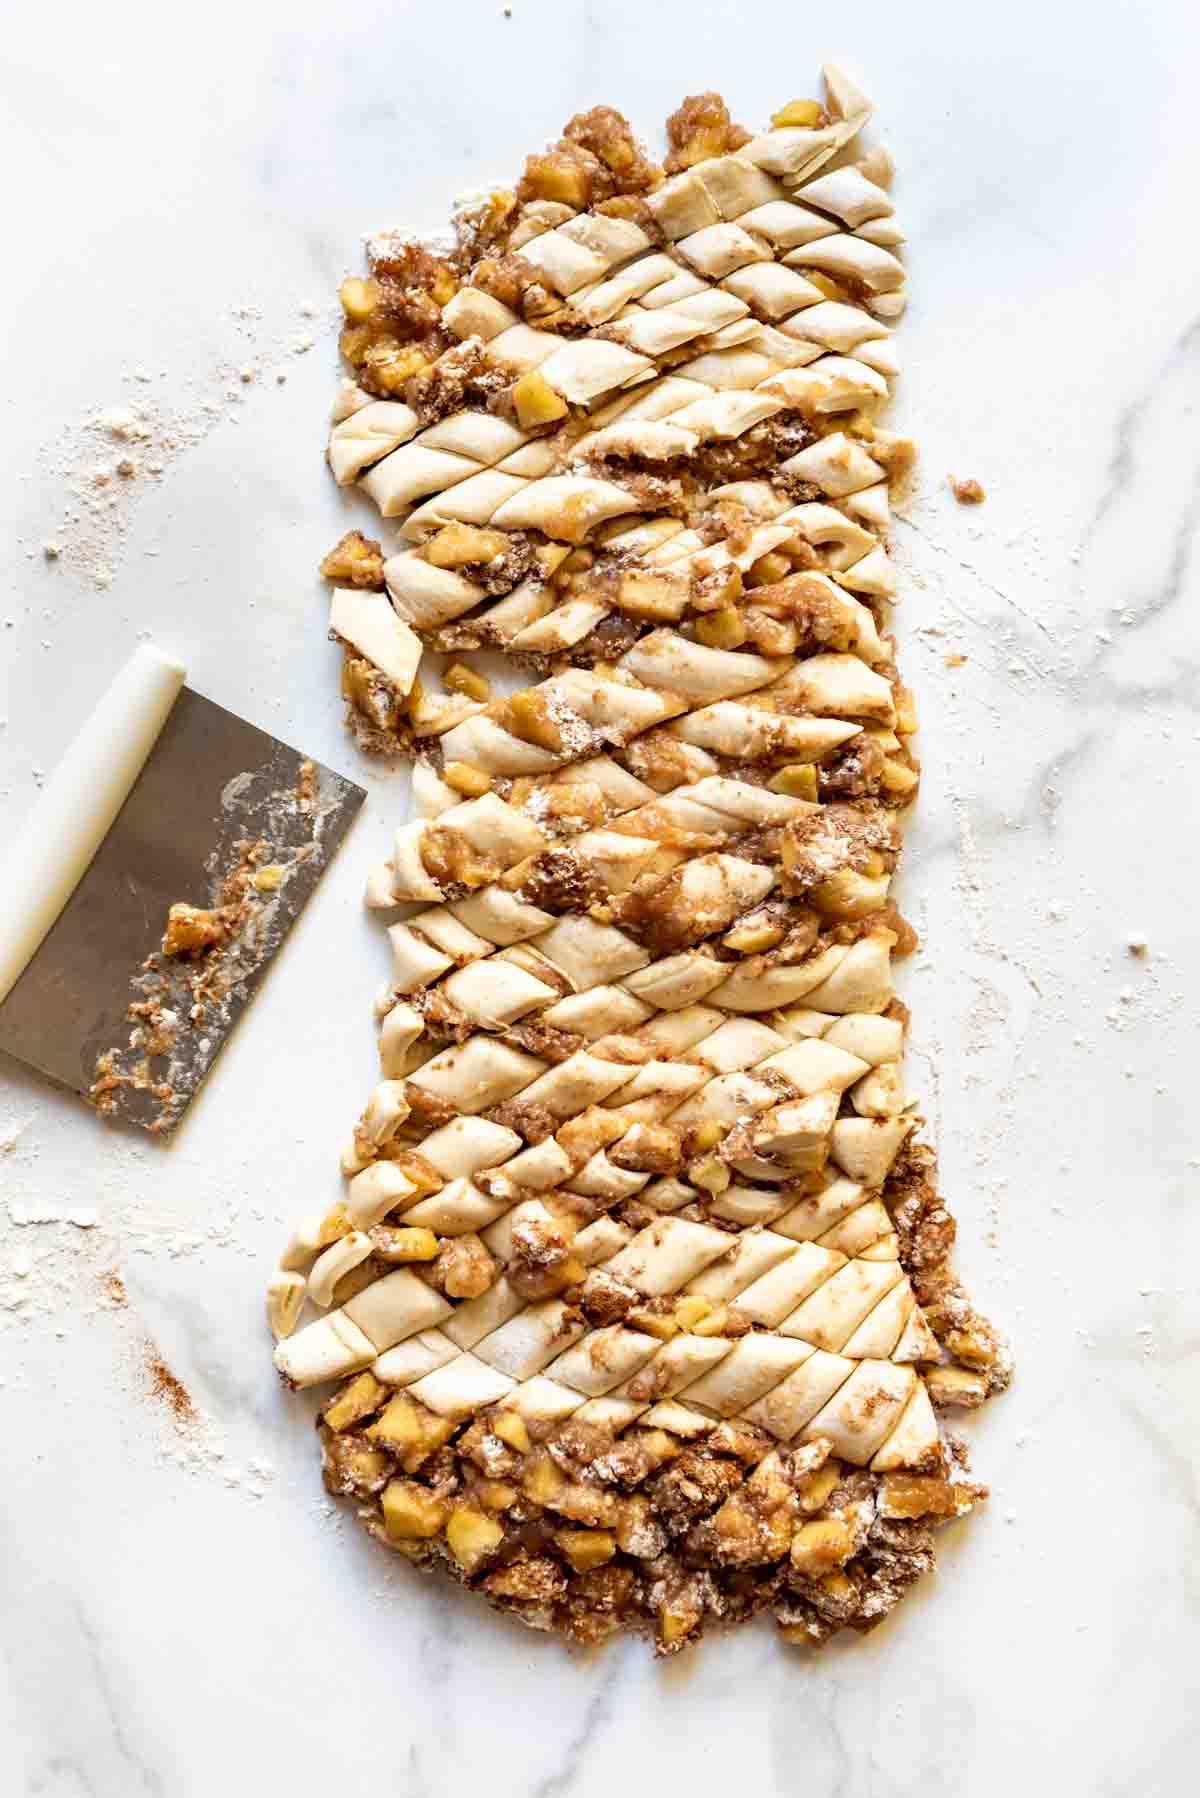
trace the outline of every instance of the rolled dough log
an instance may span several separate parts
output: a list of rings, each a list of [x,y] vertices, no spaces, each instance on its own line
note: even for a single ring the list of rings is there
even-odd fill
[[[0,869],[0,1003],[6,997],[66,905],[129,794],[171,710],[184,679],[184,666],[147,645],[135,652],[70,745]]]

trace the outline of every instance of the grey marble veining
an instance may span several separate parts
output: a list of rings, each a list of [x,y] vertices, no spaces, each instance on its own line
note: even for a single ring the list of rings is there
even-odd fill
[[[1200,48],[1190,7],[1008,5],[1000,14],[864,0],[830,32],[779,4],[728,10],[539,0],[424,6],[213,5],[191,33],[143,0],[105,9],[13,10],[0,64],[8,256],[0,461],[10,520],[0,616],[0,827],[21,818],[69,723],[144,632],[184,655],[193,684],[367,783],[371,804],[171,1148],[105,1129],[10,1065],[0,1068],[0,1791],[15,1798],[210,1798],[223,1791],[413,1798],[610,1798],[612,1792],[807,1798],[1006,1798],[1014,1791],[1145,1798],[1191,1789],[1198,1759],[1200,1110],[1195,1099],[1200,844],[1190,822],[1200,739],[1200,237],[1193,228]],[[403,805],[404,781],[359,767],[339,721],[315,565],[348,510],[323,477],[319,452],[334,374],[331,292],[372,227],[440,224],[452,196],[503,174],[578,107],[612,99],[650,133],[684,93],[717,84],[751,121],[811,84],[829,53],[862,75],[896,159],[915,301],[903,326],[900,418],[922,448],[917,490],[896,530],[902,663],[922,705],[925,787],[899,890],[923,940],[903,979],[915,1015],[911,1075],[929,1113],[970,1287],[1015,1337],[1018,1380],[968,1431],[993,1503],[943,1536],[940,1574],[877,1633],[805,1659],[757,1628],[658,1666],[637,1643],[575,1656],[387,1557],[325,1501],[305,1402],[284,1397],[271,1374],[260,1314],[262,1282],[287,1218],[337,1191],[336,1150],[373,1069],[369,1003],[386,961],[358,894]],[[211,405],[210,429],[126,498],[111,587],[98,593],[40,551],[64,526],[64,480],[81,418],[146,394],[172,413]],[[151,1339],[197,1407],[182,1423],[155,1395],[145,1368]],[[957,508],[947,473],[981,479],[987,504]],[[91,1205],[96,1228],[53,1221]]]

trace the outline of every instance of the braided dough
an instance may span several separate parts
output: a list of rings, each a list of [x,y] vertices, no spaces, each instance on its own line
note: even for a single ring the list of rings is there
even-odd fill
[[[295,1387],[344,1378],[321,1424],[326,1483],[357,1500],[370,1531],[418,1564],[444,1567],[529,1623],[593,1640],[622,1625],[652,1628],[661,1653],[771,1602],[787,1639],[818,1644],[843,1624],[868,1629],[932,1561],[930,1527],[978,1500],[939,1416],[1005,1384],[1008,1355],[949,1271],[950,1229],[900,1070],[908,1012],[893,996],[892,961],[916,941],[889,898],[902,812],[917,788],[913,701],[897,676],[886,607],[897,586],[885,533],[912,448],[878,421],[898,366],[889,329],[903,309],[905,278],[883,156],[854,161],[870,106],[842,74],[827,68],[825,102],[793,102],[760,137],[738,131],[714,95],[687,101],[672,123],[675,171],[662,180],[607,108],[580,117],[513,195],[467,217],[454,267],[409,249],[343,289],[347,351],[367,386],[329,441],[334,477],[359,484],[397,533],[389,554],[367,545],[370,578],[335,591],[330,630],[346,651],[347,692],[370,741],[419,749],[415,812],[367,883],[367,904],[387,913],[392,974],[379,1006],[381,1076],[343,1152],[345,1200],[295,1231],[268,1293],[278,1371]],[[470,679],[434,710],[414,685],[421,646],[506,648],[539,677],[507,699],[483,698]],[[406,306],[435,327],[422,349],[382,333]]]

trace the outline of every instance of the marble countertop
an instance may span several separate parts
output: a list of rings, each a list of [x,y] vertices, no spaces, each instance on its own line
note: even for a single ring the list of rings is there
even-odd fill
[[[186,34],[169,9],[122,0],[107,8],[23,8],[4,36],[0,138],[7,183],[0,477],[9,502],[0,635],[0,828],[18,823],[73,721],[146,634],[184,657],[193,685],[366,783],[367,808],[171,1148],[110,1129],[7,1062],[0,1069],[0,1647],[0,1786],[15,1798],[211,1798],[217,1791],[588,1798],[614,1789],[818,1798],[999,1798],[1025,1785],[1106,1798],[1174,1792],[1197,1765],[1199,1109],[1194,1101],[1197,837],[1182,820],[1197,755],[1200,241],[1194,227],[1200,46],[1189,5],[971,8],[858,1],[827,38],[780,4],[754,6],[735,31],[725,9],[533,0],[458,5],[448,17],[412,3],[212,5]],[[326,1504],[302,1404],[284,1397],[269,1366],[260,1294],[286,1220],[337,1190],[336,1152],[373,1072],[370,1002],[386,958],[358,894],[404,806],[404,779],[363,765],[342,729],[315,565],[346,510],[321,468],[321,446],[335,369],[331,296],[369,228],[438,225],[452,196],[507,171],[579,106],[612,99],[650,134],[683,93],[716,84],[750,121],[813,83],[831,53],[864,80],[895,158],[913,276],[900,415],[923,451],[918,492],[897,529],[902,660],[923,704],[925,783],[900,894],[925,943],[903,978],[915,1018],[912,1076],[926,1103],[971,1289],[1016,1339],[1018,1379],[969,1431],[993,1503],[943,1539],[941,1573],[879,1631],[808,1660],[757,1628],[657,1667],[640,1643],[575,1657],[390,1560]],[[98,454],[84,421],[136,402],[158,407],[160,474],[139,470],[99,516],[67,492]],[[981,479],[987,504],[958,508],[946,473]],[[192,1396],[173,1410],[156,1354]]]

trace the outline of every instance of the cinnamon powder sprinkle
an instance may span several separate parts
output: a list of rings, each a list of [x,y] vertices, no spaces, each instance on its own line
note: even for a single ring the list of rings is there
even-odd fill
[[[127,1308],[129,1303],[127,1290],[119,1272],[114,1269],[102,1274],[99,1278],[100,1288],[107,1303],[114,1308]]]
[[[191,1396],[183,1384],[168,1366],[154,1343],[146,1342],[144,1365],[149,1378],[152,1392],[168,1406],[173,1413],[177,1422],[183,1424],[194,1421],[198,1414]]]

